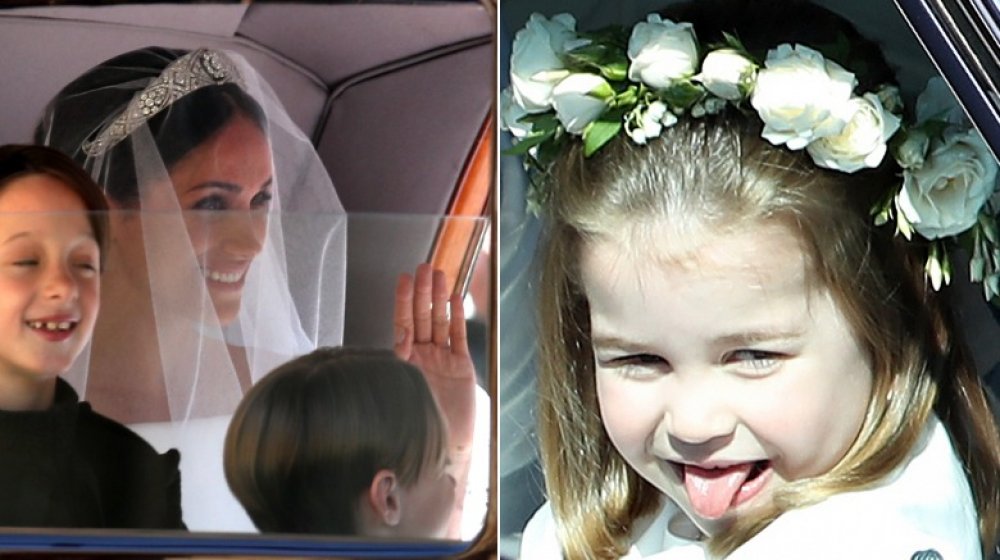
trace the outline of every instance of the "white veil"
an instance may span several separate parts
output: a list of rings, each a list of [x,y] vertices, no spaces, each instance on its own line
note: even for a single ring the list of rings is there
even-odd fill
[[[105,272],[101,314],[89,356],[83,356],[70,380],[96,410],[131,426],[152,425],[153,430],[136,429],[155,445],[181,447],[185,518],[192,529],[191,508],[205,508],[207,496],[193,496],[187,481],[203,477],[206,484],[221,473],[221,452],[222,438],[226,423],[248,386],[279,364],[322,345],[339,345],[342,340],[346,262],[346,217],[330,179],[310,141],[291,120],[273,90],[239,54],[203,49],[189,52],[153,47],[123,54],[95,67],[70,84],[50,103],[37,130],[36,141],[59,148],[79,161],[105,189],[117,210],[112,212],[112,241]],[[237,116],[264,132],[267,153],[250,151],[256,137],[247,127],[219,140]],[[209,460],[212,476],[187,473],[185,464]],[[213,206],[192,208],[192,196],[213,197]],[[203,433],[203,419],[214,419],[218,435]],[[193,172],[183,176],[181,163],[198,160]],[[271,170],[269,184],[257,179]],[[229,528],[225,522],[205,528]]]

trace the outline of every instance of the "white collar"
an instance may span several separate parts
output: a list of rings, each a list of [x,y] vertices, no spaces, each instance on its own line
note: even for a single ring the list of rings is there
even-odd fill
[[[903,559],[920,550],[935,549],[947,559],[979,558],[978,519],[963,468],[955,453],[945,427],[936,416],[931,418],[923,435],[907,461],[881,485],[867,490],[837,494],[815,505],[787,512],[732,554],[730,560],[762,558],[801,558],[802,551],[815,551],[820,559],[826,553],[839,557],[848,552],[856,552],[864,558],[887,557],[871,554],[876,550],[905,552]],[[674,536],[668,529],[669,519],[678,512],[677,505],[666,499],[663,507],[646,521],[638,523],[633,544],[622,560],[706,560],[710,558],[703,544]]]

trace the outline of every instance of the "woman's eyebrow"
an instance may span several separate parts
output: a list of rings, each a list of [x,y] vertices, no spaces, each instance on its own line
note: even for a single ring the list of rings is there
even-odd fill
[[[200,183],[190,188],[188,192],[194,192],[200,190],[210,189],[215,188],[227,191],[233,193],[238,193],[243,190],[241,186],[233,183],[220,181],[205,181],[207,182]]]

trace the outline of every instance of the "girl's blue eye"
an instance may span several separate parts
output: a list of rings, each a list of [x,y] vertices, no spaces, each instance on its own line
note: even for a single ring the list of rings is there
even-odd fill
[[[619,358],[615,358],[612,362],[614,364],[619,364],[623,365],[628,364],[635,364],[644,365],[661,363],[665,362],[661,357],[650,354],[636,354]]]
[[[199,200],[191,207],[196,210],[206,210],[219,211],[227,209],[227,204],[225,200],[222,196],[212,195]]]
[[[653,354],[643,353],[627,355],[606,360],[600,360],[599,365],[603,368],[614,371],[617,374],[627,378],[645,378],[652,375],[657,376],[669,372],[669,363],[661,357]]]
[[[774,369],[780,362],[782,355],[775,352],[747,349],[742,349],[732,352],[727,356],[725,361],[747,370],[752,373],[767,373]]]

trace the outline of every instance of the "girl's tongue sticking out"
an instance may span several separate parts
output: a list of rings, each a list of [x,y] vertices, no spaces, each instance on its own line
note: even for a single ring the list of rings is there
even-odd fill
[[[684,485],[691,503],[697,514],[706,519],[717,519],[726,514],[728,510],[756,495],[766,481],[762,474],[768,469],[759,462],[748,462],[717,468],[704,468],[692,465],[682,465]]]

